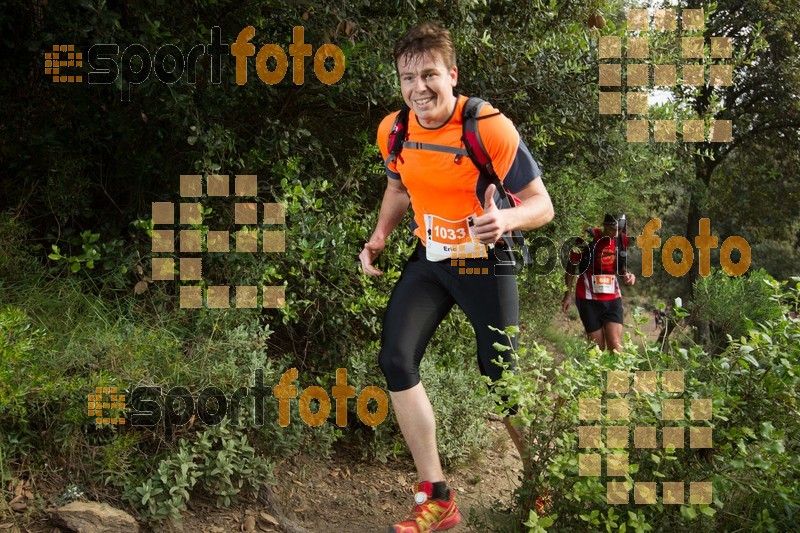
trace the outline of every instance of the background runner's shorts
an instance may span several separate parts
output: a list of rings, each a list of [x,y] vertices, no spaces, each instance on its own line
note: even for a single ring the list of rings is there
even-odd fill
[[[591,332],[596,331],[602,328],[603,324],[611,322],[623,324],[623,313],[622,298],[618,298],[611,300],[589,300],[581,298],[576,298],[576,306],[578,310],[586,332]]]

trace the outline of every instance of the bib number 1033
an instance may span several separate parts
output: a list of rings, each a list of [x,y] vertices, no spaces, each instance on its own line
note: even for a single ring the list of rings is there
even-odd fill
[[[485,247],[476,239],[472,229],[470,218],[454,221],[441,218],[427,213],[424,217],[426,226],[426,258],[431,261],[439,261],[454,258],[459,251],[480,257],[486,257]]]
[[[435,225],[432,229],[434,234],[434,239],[438,241],[456,243],[461,242],[467,238],[467,231],[462,227],[454,228],[441,225]]]

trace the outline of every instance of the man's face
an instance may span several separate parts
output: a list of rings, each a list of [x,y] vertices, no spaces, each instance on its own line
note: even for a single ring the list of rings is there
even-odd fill
[[[457,82],[457,67],[448,68],[439,53],[427,53],[419,56],[405,56],[399,59],[397,67],[400,79],[401,91],[404,101],[414,112],[423,126],[433,128],[443,125],[450,117],[455,107],[457,99],[452,92]]]
[[[613,225],[603,225],[603,235],[609,237],[616,237],[618,234],[618,227]]]

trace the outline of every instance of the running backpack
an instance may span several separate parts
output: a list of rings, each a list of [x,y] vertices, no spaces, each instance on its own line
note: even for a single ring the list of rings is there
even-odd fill
[[[522,202],[513,194],[506,190],[493,167],[491,159],[482,142],[478,130],[478,121],[500,114],[499,112],[481,117],[480,111],[486,101],[477,97],[470,97],[464,106],[462,117],[462,142],[465,149],[427,143],[410,142],[406,140],[408,133],[409,107],[404,103],[396,118],[388,139],[389,156],[387,158],[387,163],[398,159],[404,147],[429,150],[454,154],[457,165],[463,156],[467,155],[479,171],[479,177],[476,193],[482,205],[487,187],[494,184],[500,197],[498,208],[514,208]],[[504,234],[503,239],[508,249],[508,254],[515,267],[530,266],[533,262],[521,231],[515,229],[513,232]],[[513,252],[514,248],[522,255],[522,265],[517,264]]]

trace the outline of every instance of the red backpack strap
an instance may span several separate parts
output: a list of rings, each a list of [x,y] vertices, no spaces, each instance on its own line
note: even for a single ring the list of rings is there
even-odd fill
[[[386,166],[390,162],[396,162],[402,151],[404,142],[408,135],[409,108],[404,102],[401,109],[396,117],[388,138],[387,146],[389,150],[389,154],[385,162]]]
[[[487,102],[477,97],[470,97],[465,104],[462,113],[462,141],[471,160],[480,173],[476,191],[479,200],[483,206],[485,192],[489,185],[494,184],[500,197],[499,209],[515,207],[522,202],[506,190],[493,167],[492,160],[481,139],[477,121],[499,115],[500,111],[484,116],[480,116],[481,109]],[[521,267],[532,264],[532,259],[521,231],[515,231],[503,235],[503,239],[510,250],[515,248],[519,250],[523,259]]]

